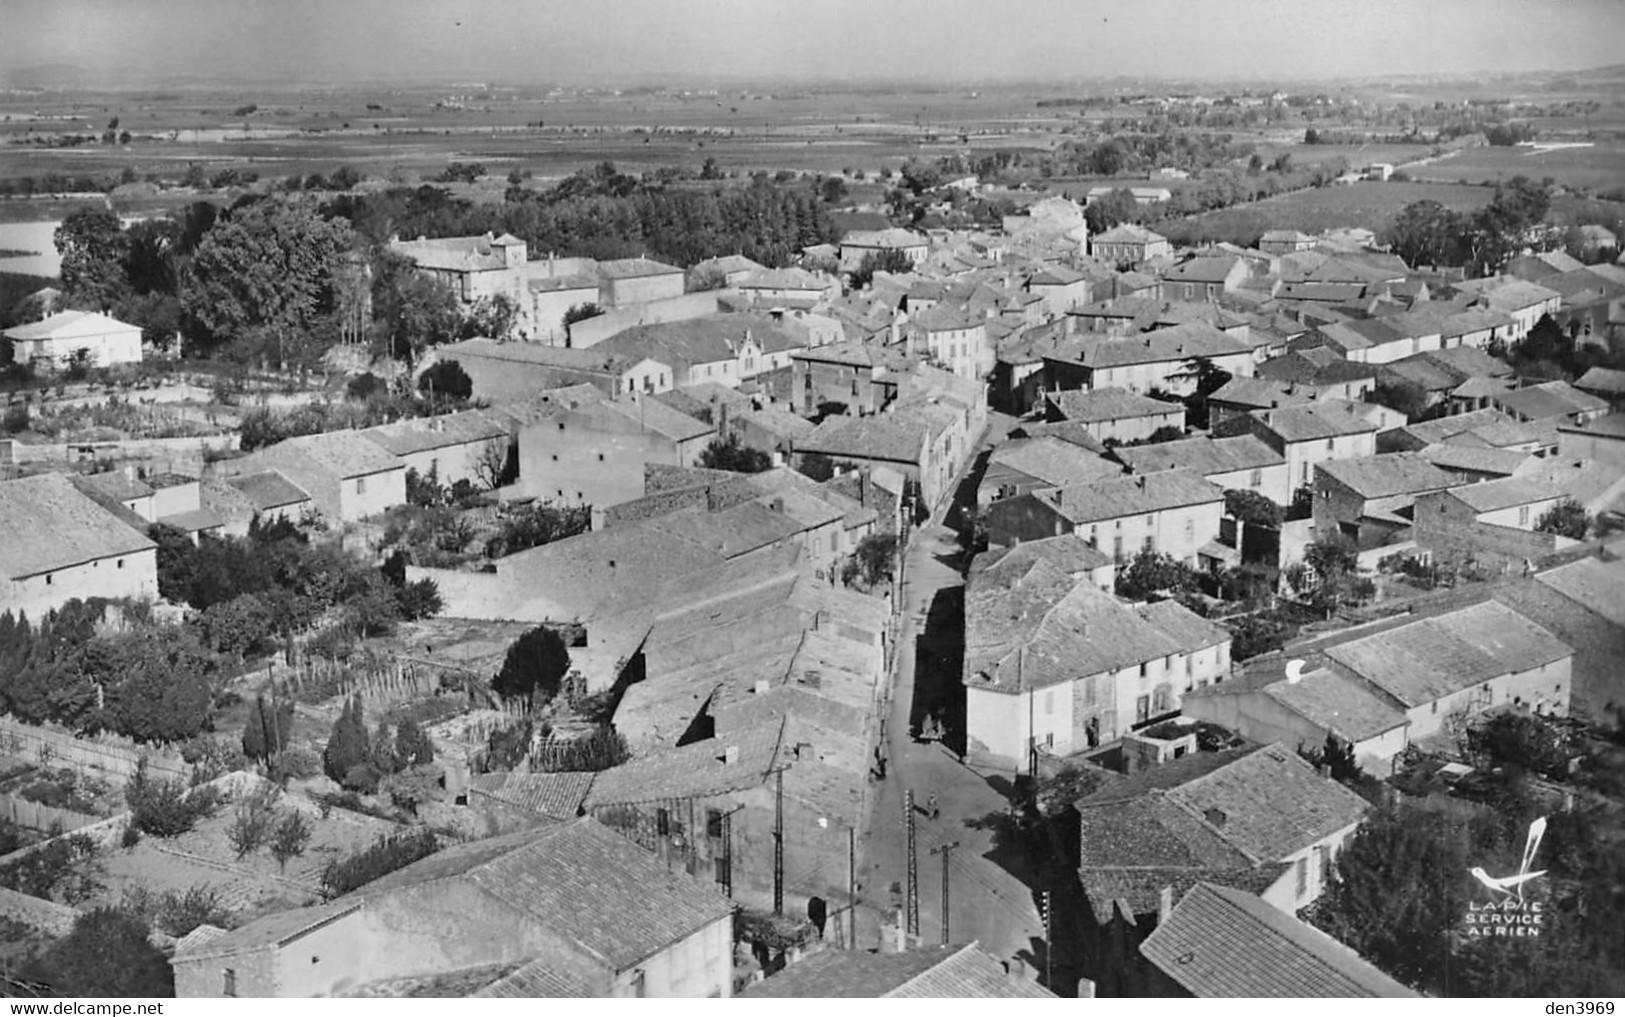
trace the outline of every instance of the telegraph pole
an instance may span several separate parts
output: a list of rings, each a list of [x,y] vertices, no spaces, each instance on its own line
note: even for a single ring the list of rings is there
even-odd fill
[[[914,799],[912,790],[906,790],[904,798],[904,820],[907,836],[907,862],[905,912],[907,933],[911,936],[917,936],[919,931],[918,900],[918,878],[916,852],[916,837],[914,807]]]
[[[959,842],[956,841],[931,849],[930,854],[942,854],[941,893],[941,944],[947,946],[950,942],[950,889],[949,868],[952,849],[959,847]]]
[[[776,783],[775,798],[774,869],[774,915],[783,915],[784,885],[784,866],[783,845],[784,837],[783,814],[783,774],[785,767],[774,770]]]
[[[1044,890],[1042,900],[1042,916],[1044,924],[1045,950],[1045,987],[1050,988],[1052,984],[1051,965],[1053,953],[1052,918],[1052,898],[1050,890]]]
[[[849,948],[856,948],[856,872],[855,861],[856,857],[855,846],[856,832],[855,827],[848,826],[848,833],[849,849],[848,853],[849,871],[848,888],[849,906],[847,924],[847,944]]]

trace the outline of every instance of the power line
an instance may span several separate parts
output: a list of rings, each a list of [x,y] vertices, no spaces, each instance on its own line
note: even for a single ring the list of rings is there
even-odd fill
[[[941,853],[942,857],[941,894],[941,942],[945,947],[950,941],[950,880],[949,876],[951,853],[960,843],[955,841],[930,850],[933,855]]]

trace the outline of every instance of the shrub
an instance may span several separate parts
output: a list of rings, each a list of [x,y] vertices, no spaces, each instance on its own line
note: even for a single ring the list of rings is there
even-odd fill
[[[330,862],[321,876],[321,887],[324,898],[331,899],[350,892],[372,881],[434,853],[440,847],[435,833],[427,828],[391,836],[380,836],[374,844],[343,859]]]
[[[144,758],[125,788],[126,800],[131,810],[132,823],[142,832],[161,837],[173,837],[190,830],[198,820],[212,812],[218,802],[214,788],[189,788],[179,779],[159,780],[151,778]]]
[[[286,748],[293,726],[294,704],[291,699],[268,705],[263,696],[257,696],[246,720],[242,740],[243,754],[250,759],[262,761]]]
[[[364,723],[361,704],[352,699],[346,701],[340,716],[335,722],[323,752],[323,768],[328,777],[342,784],[350,771],[368,761],[370,754],[370,746]]]
[[[570,655],[561,636],[551,628],[539,626],[524,633],[510,646],[501,669],[492,682],[492,689],[505,699],[533,699],[539,692],[544,703],[558,694],[571,663]]]
[[[54,989],[68,996],[97,998],[118,997],[168,997],[174,995],[173,972],[163,953],[150,942],[147,921],[118,909],[102,907],[79,915],[70,934],[54,943],[40,960]]]
[[[397,595],[397,603],[401,616],[409,621],[414,621],[434,617],[444,610],[444,603],[437,584],[434,580],[426,578],[400,586]]]
[[[257,850],[263,843],[270,830],[274,801],[280,789],[273,787],[261,787],[247,795],[237,803],[232,824],[228,831],[228,838],[239,859]]]

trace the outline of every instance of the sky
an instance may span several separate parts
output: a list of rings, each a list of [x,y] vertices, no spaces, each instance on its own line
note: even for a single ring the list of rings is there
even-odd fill
[[[583,83],[732,80],[995,82],[1092,79],[1113,77],[1295,79],[1582,69],[1624,61],[1625,3],[1618,0],[889,0],[153,0],[0,0],[0,72],[56,64],[106,68],[128,77],[186,75],[302,81],[392,80]]]

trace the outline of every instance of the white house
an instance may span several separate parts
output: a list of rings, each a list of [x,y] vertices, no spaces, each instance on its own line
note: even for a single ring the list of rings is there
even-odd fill
[[[122,363],[138,363],[142,360],[141,329],[102,314],[82,311],[62,311],[38,322],[13,327],[3,333],[11,347],[15,363],[58,368],[68,365],[80,350],[87,350],[88,366],[104,367]]]
[[[157,596],[156,544],[135,526],[143,521],[136,517],[120,518],[78,489],[62,474],[45,474],[0,483],[0,588],[0,611],[25,612],[32,621],[72,600],[96,597],[146,599]]]

